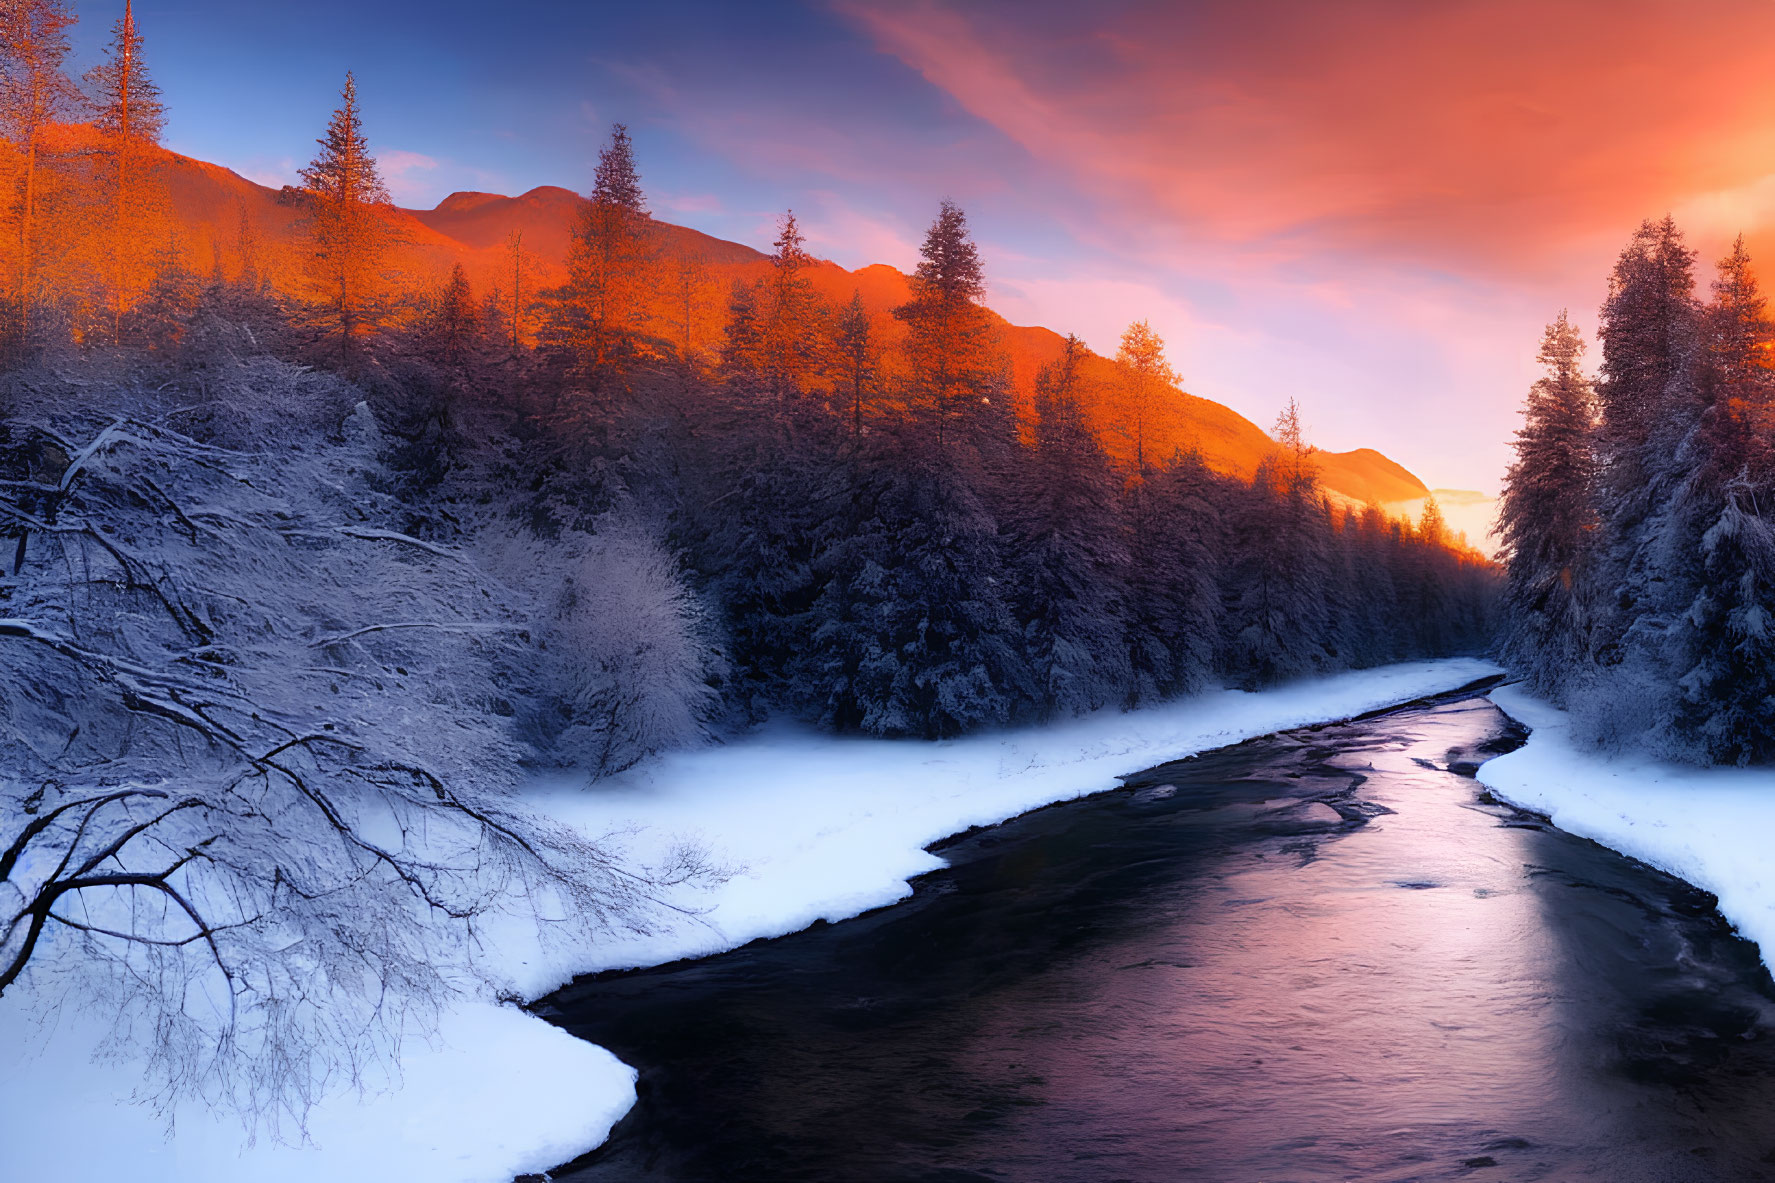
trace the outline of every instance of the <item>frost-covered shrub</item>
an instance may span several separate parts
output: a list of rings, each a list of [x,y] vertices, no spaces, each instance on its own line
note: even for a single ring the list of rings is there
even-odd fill
[[[721,701],[713,683],[724,671],[724,662],[710,642],[704,610],[683,581],[677,562],[654,537],[638,526],[614,524],[587,540],[555,603],[548,632],[548,686],[556,721],[555,744],[560,758],[600,776],[619,771],[658,751],[702,743]]]
[[[608,926],[652,923],[655,888],[697,869],[634,869],[615,850],[537,815],[514,793],[525,752],[499,688],[536,664],[532,601],[463,549],[401,532],[402,507],[379,488],[381,436],[371,412],[338,380],[266,362],[212,377],[213,397],[30,376],[13,380],[0,441],[0,911],[0,990],[5,1002],[74,997],[115,1015],[122,1049],[148,1059],[151,1096],[199,1095],[271,1124],[300,1115],[323,1086],[395,1054],[401,1038],[458,989],[489,983],[475,957],[474,927],[487,912],[513,908],[569,917],[582,936]]]

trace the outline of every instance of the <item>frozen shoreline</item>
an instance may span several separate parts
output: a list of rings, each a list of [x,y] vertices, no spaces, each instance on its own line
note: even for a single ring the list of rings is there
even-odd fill
[[[1767,967],[1775,950],[1775,867],[1767,857],[1768,835],[1775,830],[1775,768],[1707,768],[1670,764],[1635,755],[1604,753],[1575,743],[1566,713],[1511,684],[1493,689],[1488,696],[1503,711],[1532,730],[1526,746],[1481,765],[1476,778],[1503,801],[1546,815],[1555,826],[1644,862],[1717,896],[1719,912],[1747,939],[1756,944]]]
[[[1043,727],[932,743],[839,738],[778,726],[724,747],[675,754],[588,789],[563,781],[535,786],[532,798],[556,816],[592,832],[639,826],[632,848],[642,858],[686,838],[704,844],[716,858],[743,869],[714,891],[680,898],[701,916],[650,935],[621,934],[589,949],[540,944],[527,924],[492,925],[485,955],[514,994],[533,999],[583,973],[702,956],[885,906],[911,894],[910,879],[945,864],[925,847],[970,827],[996,824],[1034,808],[1113,789],[1118,775],[1274,732],[1347,718],[1458,688],[1501,671],[1488,661],[1454,659],[1396,665],[1306,680],[1256,693],[1216,691],[1132,712],[1108,711]],[[361,1098],[345,1089],[327,1096],[311,1113],[309,1146],[294,1147],[265,1140],[244,1148],[237,1119],[185,1105],[171,1140],[155,1115],[126,1101],[135,1076],[131,1064],[96,1064],[90,1056],[101,1025],[74,1007],[47,1032],[35,1032],[9,996],[0,1011],[0,1137],[8,1167],[21,1177],[127,1178],[148,1183],[426,1180],[430,1183],[507,1183],[515,1174],[545,1170],[595,1147],[633,1102],[634,1071],[610,1054],[492,998],[466,997],[446,1013],[435,1045],[410,1047],[397,1085]]]

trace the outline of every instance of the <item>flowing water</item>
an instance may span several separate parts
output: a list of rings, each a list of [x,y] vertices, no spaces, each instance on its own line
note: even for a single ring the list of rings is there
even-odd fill
[[[1119,791],[1043,810],[945,844],[951,868],[922,878],[907,903],[697,962],[582,979],[538,1005],[544,1016],[639,1067],[641,1099],[604,1147],[553,1174],[556,1181],[663,1180],[977,1181],[1640,1180],[1775,1180],[1775,992],[1752,947],[1731,934],[1705,893],[1489,799],[1470,776],[1476,763],[1519,744],[1520,732],[1483,698],[1453,698],[1339,725],[1284,734],[1150,770]]]

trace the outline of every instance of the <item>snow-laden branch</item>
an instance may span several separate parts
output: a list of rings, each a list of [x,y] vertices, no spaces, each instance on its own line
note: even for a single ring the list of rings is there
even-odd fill
[[[538,573],[553,556],[531,541],[499,556],[418,536],[379,478],[378,429],[354,391],[332,379],[269,363],[217,379],[217,400],[157,411],[154,391],[24,389],[20,418],[0,426],[0,531],[20,536],[16,575],[0,585],[0,990],[9,1006],[38,978],[77,982],[150,1057],[160,1098],[193,1092],[269,1123],[299,1116],[323,1080],[353,1079],[366,1060],[391,1056],[416,1019],[485,977],[474,955],[477,928],[491,912],[525,911],[586,939],[607,927],[653,928],[686,913],[676,888],[710,874],[695,856],[654,871],[632,864],[618,835],[592,839],[537,814],[515,794],[520,763],[532,752],[511,702],[562,677],[609,681],[617,666],[556,670],[533,637],[561,635],[560,581]]]

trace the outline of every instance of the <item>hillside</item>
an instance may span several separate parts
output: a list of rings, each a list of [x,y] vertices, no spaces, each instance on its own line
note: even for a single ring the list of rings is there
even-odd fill
[[[542,186],[515,197],[479,192],[454,192],[434,209],[396,211],[401,242],[393,265],[415,283],[437,279],[454,263],[462,263],[477,286],[509,282],[508,236],[521,231],[532,284],[539,288],[562,279],[578,197],[566,188]],[[245,249],[255,251],[258,267],[276,276],[296,273],[300,209],[287,195],[255,183],[225,168],[169,152],[164,160],[173,214],[193,259],[238,261]],[[718,342],[726,291],[733,281],[763,277],[770,265],[766,253],[682,226],[655,222],[666,278],[660,315],[667,334],[704,349]],[[1218,471],[1248,477],[1274,444],[1258,425],[1219,403],[1180,390],[1155,427],[1156,452],[1195,448]],[[1407,503],[1429,493],[1417,476],[1375,450],[1317,453],[1325,487],[1347,503]],[[885,341],[904,331],[890,312],[908,296],[908,277],[893,267],[877,263],[851,271],[822,260],[811,270],[814,287],[835,303],[859,293]],[[999,322],[1019,399],[1028,400],[1038,368],[1059,356],[1064,338],[1048,328]],[[1086,366],[1087,409],[1101,437],[1113,452],[1126,451],[1112,401],[1115,371],[1111,360],[1092,354]]]

